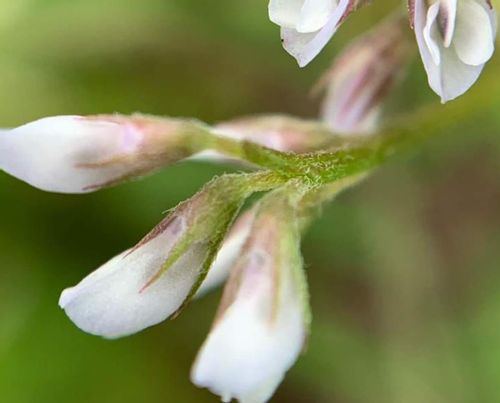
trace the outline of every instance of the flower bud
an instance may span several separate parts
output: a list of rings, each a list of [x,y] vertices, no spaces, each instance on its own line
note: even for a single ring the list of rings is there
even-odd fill
[[[192,370],[191,378],[196,385],[208,388],[228,403],[233,397],[242,402],[264,402],[269,399],[302,350],[307,333],[309,319],[305,294],[306,285],[302,270],[297,223],[289,204],[280,203],[273,206],[262,204],[252,225],[252,229],[227,283],[219,311],[209,335],[201,349]]]
[[[280,26],[283,45],[286,51],[295,57],[300,67],[304,67],[314,59],[327,44],[338,28],[351,12],[366,2],[365,0],[270,0],[269,7],[269,19]]]
[[[161,322],[177,312],[192,296],[201,282],[241,202],[239,196],[235,196],[231,188],[223,181],[216,180],[192,198],[181,204],[140,242],[133,248],[119,255],[92,273],[77,285],[64,291],[60,298],[59,304],[74,323],[83,330],[92,334],[112,338],[128,335]]]
[[[310,121],[286,116],[276,115],[268,115],[264,116],[259,116],[242,118],[220,123],[214,127],[214,131],[219,135],[239,140],[244,140],[249,141],[280,151],[287,152],[302,153],[314,151],[320,149],[326,143],[331,141],[331,132],[325,127],[319,124],[315,121]]]
[[[42,190],[64,193],[83,193],[93,191],[152,171],[162,166],[175,162],[192,154],[192,136],[200,130],[195,123],[178,119],[160,119],[137,115],[130,117],[116,115],[87,117],[75,116],[60,116],[46,118],[0,133],[0,169]]]
[[[405,31],[406,26],[403,19],[398,17],[383,23],[371,32],[352,43],[335,61],[332,67],[319,83],[320,87],[326,88],[326,93],[322,106],[322,119],[336,134],[372,134],[378,126],[378,120],[383,104],[397,80],[401,75],[407,63],[411,47]]]
[[[422,60],[428,76],[429,85],[440,96],[443,103],[453,99],[465,93],[477,80],[485,64],[493,56],[497,26],[496,15],[490,0],[409,0],[410,17],[415,33]]]

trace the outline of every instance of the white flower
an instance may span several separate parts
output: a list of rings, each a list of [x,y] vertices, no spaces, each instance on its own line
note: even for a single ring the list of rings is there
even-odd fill
[[[396,81],[401,76],[408,59],[410,47],[406,33],[406,21],[398,16],[383,23],[368,34],[363,36],[354,42],[338,56],[329,72],[320,81],[318,88],[326,88],[326,95],[323,102],[321,115],[323,121],[337,134],[371,134],[377,130],[381,110],[385,101]]]
[[[260,211],[255,220],[249,237],[227,283],[219,312],[209,335],[201,349],[192,370],[191,378],[196,385],[208,388],[227,402],[234,398],[244,403],[256,403],[268,401],[282,380],[287,370],[293,365],[301,351],[307,334],[308,318],[304,297],[305,283],[303,277],[296,224],[290,216]]]
[[[365,0],[270,0],[269,7],[269,16],[272,21],[281,27],[281,36],[285,50],[295,57],[301,67],[305,66],[315,58],[329,41],[345,18]]]
[[[92,191],[150,171],[187,156],[186,146],[183,142],[183,133],[190,128],[190,123],[179,120],[157,119],[139,116],[125,117],[117,115],[88,117],[74,116],[60,116],[41,119],[14,129],[2,131],[0,135],[0,169],[42,190],[64,193],[83,193]]]
[[[155,231],[136,247],[115,257],[84,279],[76,286],[63,291],[59,303],[73,322],[81,329],[91,334],[112,338],[125,336],[161,322],[177,311],[187,297],[198,277],[207,252],[207,245],[203,242],[195,244],[156,281],[150,284],[150,282],[165,263],[176,244],[186,232],[186,223],[182,217],[171,217],[168,222],[161,224]]]
[[[441,98],[443,103],[453,99],[465,93],[474,83],[478,78],[486,62],[492,57],[497,27],[496,14],[489,0],[436,0],[429,2],[425,0],[410,0],[410,6],[411,16],[421,56],[427,73],[430,86]]]
[[[225,178],[212,182],[197,194],[187,201],[182,203],[141,241],[133,248],[115,257],[81,281],[77,286],[64,290],[58,302],[73,322],[80,328],[89,333],[109,338],[122,337],[139,331],[163,321],[179,311],[191,298],[198,288],[219,245],[221,240],[238,209],[241,195],[233,192]]]

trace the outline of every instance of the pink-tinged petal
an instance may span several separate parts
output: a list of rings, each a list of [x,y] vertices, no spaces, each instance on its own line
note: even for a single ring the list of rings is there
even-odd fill
[[[398,78],[402,75],[410,54],[410,44],[406,34],[406,22],[401,18],[392,18],[378,26],[371,32],[354,41],[349,47],[340,54],[329,71],[321,81],[321,86],[326,87],[326,95],[322,105],[322,118],[333,131],[340,134],[371,134],[377,129],[378,117],[382,106]]]
[[[331,133],[323,126],[316,121],[310,121],[283,115],[259,115],[247,117],[239,118],[217,124],[214,128],[214,133],[220,136],[226,137],[242,141],[250,141],[277,150],[285,152],[304,153],[321,149],[324,144],[331,141]]]
[[[443,44],[445,47],[449,47],[454,35],[457,16],[457,0],[440,0],[439,7],[439,24],[443,37]]]
[[[415,24],[415,10],[416,4],[415,4],[417,0],[408,0],[408,5],[407,5],[409,17],[410,25],[412,29],[414,28]]]

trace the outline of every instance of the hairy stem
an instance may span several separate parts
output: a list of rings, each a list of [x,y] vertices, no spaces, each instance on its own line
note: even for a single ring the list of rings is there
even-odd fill
[[[444,106],[433,104],[397,121],[377,135],[369,137],[343,137],[341,142],[339,136],[332,133],[331,145],[325,144],[325,151],[314,152],[303,154],[286,153],[264,147],[255,143],[216,136],[209,131],[206,132],[205,146],[230,157],[242,160],[277,173],[283,178],[292,179],[300,179],[312,185],[325,185],[341,179],[366,172],[378,166],[393,156],[412,150],[431,138],[459,127],[463,122],[482,115],[486,111],[491,110],[500,93],[500,85],[491,74],[489,78],[485,77],[480,84],[475,87],[473,91],[460,99]],[[318,123],[318,130],[324,130],[323,126]]]

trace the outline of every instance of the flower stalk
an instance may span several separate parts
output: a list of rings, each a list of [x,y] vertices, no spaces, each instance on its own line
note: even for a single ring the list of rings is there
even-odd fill
[[[483,115],[493,108],[495,98],[500,95],[500,83],[493,77],[482,81],[466,99],[460,99],[442,108],[435,108],[433,104],[410,115],[399,119],[372,137],[358,136],[340,136],[332,133],[331,142],[325,145],[325,151],[297,154],[278,151],[250,142],[220,137],[207,133],[210,138],[206,144],[223,154],[242,160],[272,171],[285,179],[299,179],[310,185],[325,185],[343,178],[369,171],[394,156],[410,151],[422,144],[428,139],[450,131],[474,117]],[[319,131],[325,130],[324,126],[318,122],[317,127]]]

